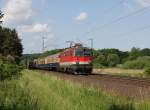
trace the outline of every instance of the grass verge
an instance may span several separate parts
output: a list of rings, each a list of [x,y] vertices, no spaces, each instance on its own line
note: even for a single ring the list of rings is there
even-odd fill
[[[139,77],[143,78],[147,78],[146,73],[145,75],[144,70],[140,69],[129,69],[115,68],[100,68],[98,69],[94,69],[93,72],[96,73],[101,73],[106,74],[107,73],[108,74],[117,75],[126,76],[137,77],[141,78]]]
[[[84,87],[80,85],[76,84],[73,84],[72,82],[59,79],[57,77],[46,74],[41,74],[38,72],[26,70],[23,72],[23,76],[20,81],[21,86],[26,90],[30,90],[30,94],[31,94],[38,99],[38,106],[39,106],[41,110],[149,110],[150,108],[150,103],[147,101],[135,101],[131,99],[127,99],[122,97],[112,96],[103,92],[102,91],[97,89]]]

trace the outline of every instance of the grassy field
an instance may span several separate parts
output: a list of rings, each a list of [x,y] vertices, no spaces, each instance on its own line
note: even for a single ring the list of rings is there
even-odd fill
[[[146,101],[135,101],[132,99],[114,96],[112,96],[102,91],[97,89],[84,87],[79,84],[74,84],[71,82],[62,80],[57,78],[57,77],[46,74],[41,74],[37,72],[33,71],[26,70],[24,71],[23,72],[23,76],[20,80],[20,84],[23,89],[24,87],[24,90],[29,91],[31,95],[37,99],[38,99],[38,105],[40,109],[41,110],[150,110],[150,102]]]
[[[134,69],[128,69],[114,68],[101,68],[99,69],[94,69],[93,72],[96,73],[101,73],[106,74],[106,73],[114,75],[121,75],[125,76],[138,77],[144,77],[142,78],[147,77],[144,73],[144,70],[140,69],[142,70]]]

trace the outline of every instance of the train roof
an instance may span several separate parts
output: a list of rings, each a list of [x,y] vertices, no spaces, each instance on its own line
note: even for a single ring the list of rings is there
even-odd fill
[[[59,57],[60,53],[55,54],[51,55],[50,55],[46,57],[43,58],[55,57]]]

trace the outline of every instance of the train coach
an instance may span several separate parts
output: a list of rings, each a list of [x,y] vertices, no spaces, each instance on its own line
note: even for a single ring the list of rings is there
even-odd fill
[[[53,55],[48,56],[43,58],[36,59],[32,62],[32,66],[30,68],[46,69],[47,70],[59,71],[64,72],[76,74],[90,74],[92,71],[92,62],[93,58],[92,54],[92,50],[86,47],[84,47],[80,44],[75,44],[75,45],[69,48],[64,50],[63,52]]]

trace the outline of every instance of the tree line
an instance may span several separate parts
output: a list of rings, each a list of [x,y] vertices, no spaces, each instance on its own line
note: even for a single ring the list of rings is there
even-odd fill
[[[104,49],[94,50],[94,55],[95,59],[93,63],[96,67],[122,67],[126,68],[141,69],[145,67],[146,66],[146,67],[150,67],[150,63],[147,61],[150,61],[150,49],[148,48],[142,49],[134,47],[130,50],[132,51],[121,51],[118,49]],[[145,65],[145,66],[141,66],[141,65]],[[144,64],[145,63],[147,64]]]

